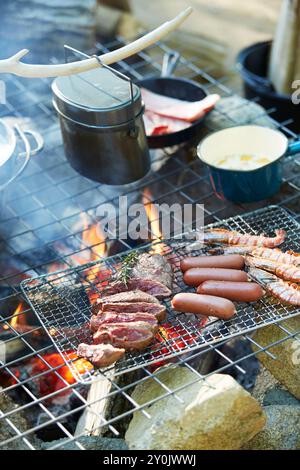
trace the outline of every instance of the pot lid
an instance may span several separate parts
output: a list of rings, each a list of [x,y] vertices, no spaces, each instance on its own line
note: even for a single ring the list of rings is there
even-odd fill
[[[135,85],[133,85],[133,97],[131,97],[130,87],[130,83],[114,74],[115,73],[103,67],[76,75],[58,77],[53,81],[52,88],[59,111],[66,116],[75,120],[80,123],[92,125],[114,125],[123,123],[137,115],[142,110],[140,89]]]

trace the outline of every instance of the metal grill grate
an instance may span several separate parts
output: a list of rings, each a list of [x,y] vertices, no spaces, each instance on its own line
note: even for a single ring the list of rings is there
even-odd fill
[[[74,256],[89,259],[96,254],[102,243],[88,244],[82,241],[86,228],[97,222],[96,209],[101,203],[116,202],[116,194],[106,187],[87,180],[74,172],[65,160],[57,118],[51,106],[50,80],[29,80],[11,75],[5,77],[7,100],[6,105],[1,105],[0,116],[30,117],[45,140],[45,149],[41,154],[32,159],[25,173],[7,196],[0,223],[1,268],[0,291],[0,328],[6,328],[11,337],[5,343],[8,347],[16,341],[24,347],[21,356],[0,363],[0,376],[6,375],[12,382],[0,389],[0,397],[5,394],[23,398],[16,408],[0,410],[0,423],[5,425],[10,434],[1,437],[0,448],[18,443],[28,449],[39,448],[32,436],[49,429],[54,430],[65,440],[50,446],[54,449],[73,442],[78,449],[85,449],[85,444],[80,438],[86,434],[70,428],[70,420],[80,413],[91,408],[98,419],[96,430],[107,426],[114,436],[120,436],[119,422],[129,416],[136,410],[144,411],[148,403],[141,406],[130,397],[130,392],[135,385],[151,376],[165,391],[158,399],[171,395],[177,400],[177,389],[167,390],[156,373],[155,377],[148,368],[142,367],[143,379],[124,385],[111,380],[112,389],[106,398],[115,399],[121,396],[129,407],[116,417],[103,417],[97,410],[97,405],[102,398],[89,400],[78,383],[69,383],[62,374],[63,365],[53,366],[46,355],[54,350],[52,343],[35,345],[32,341],[32,335],[39,333],[44,328],[35,324],[27,331],[21,332],[11,324],[14,309],[21,299],[23,305],[17,316],[31,315],[19,288],[21,279],[47,273],[53,266],[74,267]],[[134,188],[125,188],[120,194],[131,194],[149,188],[152,202],[201,203],[205,205],[205,223],[219,222],[225,218],[272,204],[288,209],[296,221],[299,221],[300,186],[299,181],[299,156],[286,159],[284,165],[284,183],[280,192],[271,200],[249,205],[232,204],[217,199],[207,181],[205,167],[183,148],[173,153],[171,158],[164,152],[158,152],[153,156],[157,171]],[[294,331],[287,324],[276,321],[274,325],[280,338],[267,346],[258,345],[248,334],[239,336],[246,348],[239,354],[229,349],[224,349],[226,340],[177,357],[176,362],[194,372],[195,382],[206,379],[194,366],[211,350],[219,360],[210,373],[223,373],[234,372],[242,383],[248,386],[249,362],[258,352],[250,350],[253,343],[258,351],[274,358],[273,347],[289,339],[299,343],[300,331]],[[229,74],[216,80],[214,68],[201,69],[197,66],[199,57],[187,57],[182,43],[182,54],[176,75],[199,80],[209,93],[217,92],[223,97],[235,96],[228,83]],[[136,80],[156,76],[160,73],[164,53],[171,51],[167,45],[160,43],[154,47],[136,56],[134,60],[119,62],[119,69]],[[34,385],[37,380],[46,381],[50,375],[56,376],[62,385],[61,389],[40,396]],[[18,376],[16,369],[21,363],[22,369],[29,360],[39,360],[45,367],[44,371],[37,372],[28,377]],[[25,430],[16,423],[15,417],[20,411],[30,418],[33,409],[43,414],[43,420],[33,423]],[[51,406],[51,399],[66,393],[77,400],[73,407],[58,411]],[[97,44],[97,50],[87,51],[91,54],[109,52],[124,43],[121,37],[108,44]],[[288,122],[279,123],[271,119],[273,110],[269,109],[267,113],[274,127],[284,132],[293,140],[298,137],[287,128]],[[215,113],[220,120],[224,118],[233,125],[240,124],[239,116],[220,110]],[[248,105],[246,101],[235,105],[231,110],[242,115],[247,113]],[[132,248],[126,239],[119,241],[118,252]],[[291,248],[299,249],[297,238],[291,236]],[[79,225],[78,221],[84,211],[87,223]],[[215,130],[212,126],[205,123],[204,132]],[[257,124],[257,117],[248,120]]]
[[[23,281],[22,288],[32,307],[47,330],[58,350],[66,360],[77,379],[89,383],[95,371],[77,369],[73,353],[81,342],[92,343],[88,323],[92,313],[92,307],[90,301],[103,293],[112,276],[126,255],[108,258],[107,260]],[[247,333],[271,323],[287,319],[299,314],[299,308],[292,306],[286,306],[269,297],[252,304],[237,304],[237,314],[233,319],[225,321],[212,321],[205,325],[204,320],[190,319],[189,315],[174,313],[169,301],[164,301],[168,314],[167,322],[162,324],[160,330],[152,345],[142,352],[126,354],[126,358],[117,362],[115,366],[106,369],[105,374],[113,372],[114,376],[142,367],[169,360],[175,356],[243,334]],[[252,234],[264,233],[270,236],[277,227],[287,229],[288,236],[284,246],[297,250],[300,244],[299,225],[287,212],[280,208],[271,207],[265,209],[228,219],[220,223],[212,225]],[[179,266],[180,260],[191,252],[187,249],[189,242],[164,240],[155,244],[155,248],[159,247],[161,252],[173,266],[175,277],[172,290],[174,294],[185,291],[194,292],[184,284]],[[202,250],[195,250],[194,255],[200,255]],[[172,337],[168,338],[168,330],[172,331]],[[140,252],[148,248],[139,248]]]

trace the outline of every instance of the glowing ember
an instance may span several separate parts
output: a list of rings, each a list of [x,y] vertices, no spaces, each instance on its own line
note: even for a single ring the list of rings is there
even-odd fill
[[[72,392],[71,387],[64,391],[68,384],[72,385],[76,380],[71,371],[60,354],[58,353],[50,353],[42,356],[42,358],[34,358],[28,363],[31,368],[30,373],[38,387],[40,396],[47,396],[62,389],[62,392],[48,399],[54,403],[64,403],[69,397]],[[87,361],[83,359],[77,359],[73,364],[77,369],[79,374],[81,374],[92,369],[92,365]],[[75,359],[77,358],[76,354],[72,352],[67,353],[68,359]],[[40,377],[34,378],[34,377],[45,372],[47,372]],[[56,371],[52,370],[53,367]]]
[[[153,346],[153,356],[161,359],[154,363],[150,368],[152,371],[165,364],[169,362],[169,360],[164,360],[163,356],[168,354],[171,350],[179,352],[188,347],[196,344],[196,340],[199,335],[193,334],[188,334],[184,327],[180,325],[175,325],[175,326],[170,323],[165,323],[159,326],[159,332],[156,336],[156,339],[161,343],[168,343],[168,347],[167,345],[159,350],[160,351],[155,351],[157,345]],[[207,318],[201,318],[198,322],[199,331],[205,326],[207,322]]]

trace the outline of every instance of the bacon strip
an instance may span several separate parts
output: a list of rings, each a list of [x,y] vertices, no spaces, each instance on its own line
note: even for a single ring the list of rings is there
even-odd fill
[[[144,103],[147,111],[151,111],[157,114],[174,119],[179,119],[191,123],[203,117],[208,112],[213,109],[220,97],[219,95],[215,94],[210,95],[199,101],[190,102],[157,94],[150,91],[142,87],[141,91]]]

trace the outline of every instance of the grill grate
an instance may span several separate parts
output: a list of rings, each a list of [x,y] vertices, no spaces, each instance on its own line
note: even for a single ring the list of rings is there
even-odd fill
[[[112,276],[128,252],[121,256],[111,257],[102,262],[93,263],[23,281],[22,288],[32,307],[39,317],[58,350],[62,355],[78,380],[88,383],[97,375],[95,369],[91,371],[87,368],[77,370],[73,352],[81,342],[92,343],[87,323],[91,317],[92,307],[89,299],[94,299],[103,293]],[[184,353],[247,333],[272,323],[290,318],[299,314],[299,308],[292,306],[285,306],[270,296],[252,304],[237,304],[237,314],[233,319],[225,321],[221,320],[205,322],[185,314],[175,314],[170,305],[170,300],[164,301],[168,314],[167,322],[162,324],[159,332],[152,345],[142,352],[126,354],[125,359],[120,360],[113,366],[105,370],[104,375],[113,372],[114,376],[139,368],[162,362]],[[217,227],[221,226],[230,229],[252,234],[264,233],[270,236],[276,228],[284,228],[289,233],[285,244],[286,248],[297,250],[300,244],[299,225],[284,209],[274,206],[225,220],[212,226]],[[173,266],[175,278],[173,288],[173,294],[185,291],[195,291],[184,284],[179,266],[180,260],[189,254],[188,242],[173,240],[166,240],[155,243],[155,249],[160,248],[161,253]],[[193,251],[194,255],[201,255],[202,249]],[[152,249],[148,246],[138,249],[141,251]]]
[[[143,367],[141,371],[144,377],[129,384],[120,384],[111,378],[112,390],[105,398],[88,399],[80,384],[68,382],[63,374],[61,365],[53,367],[46,355],[53,351],[53,343],[36,345],[32,343],[32,335],[41,331],[43,326],[33,325],[29,331],[21,332],[11,324],[14,308],[20,300],[25,301],[20,291],[19,284],[24,277],[41,275],[52,269],[54,263],[67,267],[74,267],[74,257],[88,255],[86,259],[96,254],[103,243],[82,243],[83,234],[86,228],[97,222],[96,213],[97,206],[108,202],[115,203],[116,195],[108,188],[79,176],[65,160],[58,122],[51,104],[50,80],[30,80],[7,74],[5,78],[7,101],[1,105],[0,116],[30,117],[36,128],[44,137],[45,145],[43,152],[32,159],[26,171],[12,191],[8,192],[0,223],[1,268],[0,303],[0,330],[5,327],[10,336],[5,343],[8,348],[16,341],[25,348],[20,357],[10,358],[5,362],[0,362],[0,377],[10,377],[10,384],[1,383],[0,396],[0,424],[5,426],[9,434],[1,436],[0,449],[19,444],[28,449],[39,448],[39,444],[32,438],[40,432],[51,429],[65,439],[51,445],[54,450],[72,442],[76,448],[83,449],[87,446],[80,438],[87,433],[70,428],[70,419],[90,408],[98,419],[94,432],[106,426],[114,436],[120,436],[119,421],[130,417],[135,410],[143,412],[145,408],[149,417],[148,402],[141,406],[128,396],[135,385],[150,377],[165,390],[158,400],[171,395],[177,400],[177,389],[166,389],[158,373],[154,376],[150,369]],[[155,152],[154,159],[160,168],[146,180],[140,183],[133,189],[124,188],[123,195],[148,188],[152,195],[151,202],[204,203],[205,223],[219,222],[225,218],[272,204],[276,204],[286,209],[299,221],[300,186],[299,181],[299,155],[285,159],[283,167],[284,181],[280,192],[270,200],[248,205],[233,204],[217,199],[207,181],[206,172],[200,161],[193,159],[186,149],[178,149],[170,158],[163,152]],[[249,334],[239,336],[244,347],[240,353],[227,347],[226,340],[177,357],[176,362],[194,372],[195,382],[205,380],[206,375],[201,374],[196,367],[209,351],[213,352],[215,363],[210,373],[232,373],[246,388],[251,386],[251,362],[258,352],[274,358],[274,347],[288,340],[300,345],[300,331],[295,331],[286,323],[275,322],[274,328],[278,334],[278,339],[267,345],[257,344]],[[223,97],[234,97],[229,81],[231,74],[215,79],[216,71],[211,67],[204,70],[198,67],[199,57],[188,57],[182,42],[180,63],[174,75],[199,80],[208,93],[218,93]],[[119,70],[137,80],[160,75],[163,53],[172,51],[165,43],[159,43],[154,47],[139,54],[132,60],[119,62]],[[116,399],[121,396],[129,406],[120,416],[103,416],[96,407],[102,399]],[[225,119],[233,125],[241,124],[239,116],[247,114],[249,103],[244,101],[231,106],[230,110],[236,114],[222,110],[214,111],[220,120]],[[19,376],[16,372],[21,360],[21,368],[30,360],[39,360],[46,368],[27,377]],[[34,385],[36,381],[47,381],[49,376],[58,378],[62,386],[59,390],[52,390],[41,396]],[[51,399],[67,393],[78,401],[75,405],[62,411],[51,406]],[[33,409],[42,414],[43,420],[30,423],[26,431],[14,420],[20,411],[30,418]],[[98,45],[88,54],[108,52],[125,43],[121,37],[108,43]],[[277,122],[272,119],[273,109],[267,109],[267,113],[274,127],[283,132],[293,140],[298,136],[287,128],[288,122]],[[2,395],[13,394],[18,406],[8,409],[2,408]],[[119,242],[118,251],[131,249],[130,243],[124,239]],[[30,315],[30,310],[24,301],[18,316]],[[85,227],[77,223],[83,211],[86,216]],[[207,132],[215,129],[205,121],[203,130]],[[249,119],[249,123],[257,123],[257,116]],[[299,250],[298,244],[291,240],[291,246]],[[240,94],[241,90],[235,87],[235,92]],[[250,346],[255,345],[255,352]],[[188,387],[185,383],[181,388]]]

